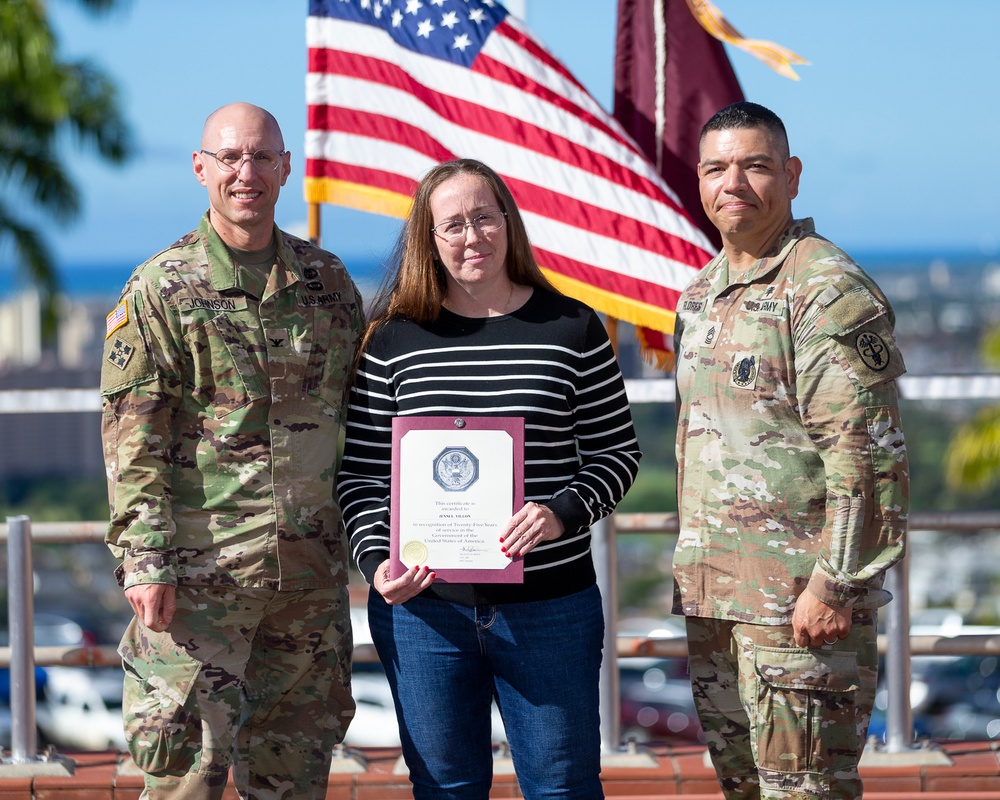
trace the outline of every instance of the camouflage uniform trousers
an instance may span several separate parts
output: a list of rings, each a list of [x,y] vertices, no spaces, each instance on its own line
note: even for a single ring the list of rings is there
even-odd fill
[[[325,797],[333,746],[343,739],[355,709],[350,687],[352,644],[347,588],[278,592],[273,590],[181,585],[177,590],[177,612],[168,630],[157,634],[132,619],[119,646],[125,671],[123,716],[129,752],[146,777],[143,798],[175,798],[216,800],[223,795],[230,767],[239,797],[269,800]]]
[[[876,617],[874,611],[854,611],[850,635],[836,644],[804,649],[794,643],[791,626],[750,625],[727,620],[687,617],[689,668],[696,707],[726,800],[821,800],[862,798],[862,785],[857,766],[864,747],[876,690],[878,662]]]

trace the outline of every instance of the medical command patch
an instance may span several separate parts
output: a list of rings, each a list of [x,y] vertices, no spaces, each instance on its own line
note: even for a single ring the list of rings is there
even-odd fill
[[[861,359],[868,368],[877,372],[881,372],[888,366],[890,358],[890,350],[880,336],[871,330],[864,330],[855,337],[855,347]]]
[[[106,318],[106,339],[110,338],[113,333],[128,322],[128,316],[127,303],[122,301]]]

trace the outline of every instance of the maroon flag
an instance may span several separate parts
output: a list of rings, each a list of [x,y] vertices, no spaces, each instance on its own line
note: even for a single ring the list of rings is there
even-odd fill
[[[719,109],[745,98],[722,42],[712,37],[700,24],[685,0],[619,0],[615,62],[614,115],[678,196],[683,207],[708,237],[719,246],[718,234],[705,215],[699,199],[697,174],[698,140],[702,126]]]
[[[722,42],[712,37],[701,25],[686,0],[619,0],[618,7],[613,114],[656,168],[659,174],[674,191],[688,215],[716,247],[721,243],[718,234],[707,218],[700,203],[697,177],[698,143],[701,127],[718,110],[744,97]],[[671,348],[668,338],[658,331],[638,328],[640,342],[660,355],[661,366]]]

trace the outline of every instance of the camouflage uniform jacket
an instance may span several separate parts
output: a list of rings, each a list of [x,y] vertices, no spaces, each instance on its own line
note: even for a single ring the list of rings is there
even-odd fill
[[[103,402],[102,430],[112,512],[106,542],[122,562],[117,575],[125,588],[141,583],[226,585],[294,590],[347,585],[347,563],[344,523],[334,492],[335,465],[349,378],[363,321],[361,298],[342,263],[335,256],[276,229],[277,257],[259,302],[205,215],[197,229],[134,270],[108,320],[101,383]]]
[[[678,423],[677,444],[680,533],[674,556],[674,613],[760,624],[790,624],[795,600],[806,588],[830,606],[874,608],[892,599],[882,588],[884,571],[903,556],[909,489],[908,464],[900,423],[895,379],[906,370],[894,341],[892,310],[876,284],[845,253],[815,233],[811,219],[794,222],[768,254],[743,274],[731,274],[724,252],[715,258],[685,289],[678,304],[677,357]]]

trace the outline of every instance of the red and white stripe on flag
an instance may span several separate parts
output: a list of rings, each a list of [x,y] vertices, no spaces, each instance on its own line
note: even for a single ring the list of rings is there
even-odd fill
[[[416,183],[434,164],[460,156],[482,160],[504,177],[522,212],[540,266],[557,287],[606,314],[657,331],[672,333],[677,297],[692,275],[709,260],[714,248],[681,208],[675,195],[618,124],[531,32],[494,0],[310,0],[307,27],[308,60],[305,198],[309,202],[327,202],[400,217],[405,216]]]

